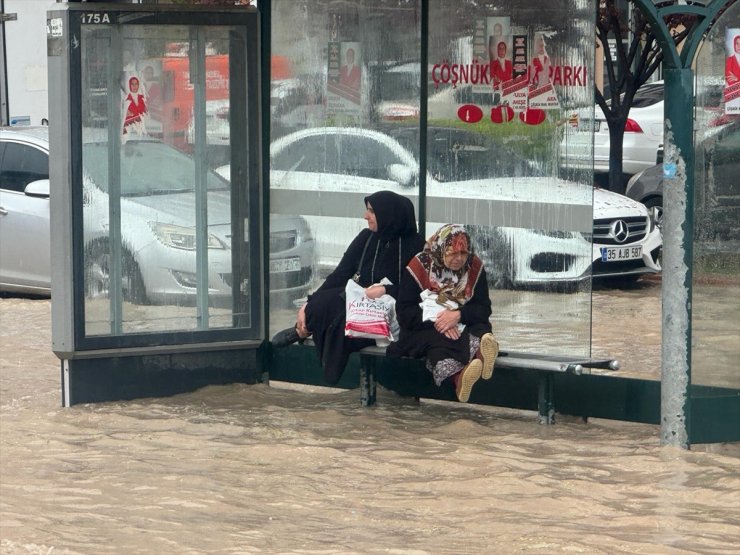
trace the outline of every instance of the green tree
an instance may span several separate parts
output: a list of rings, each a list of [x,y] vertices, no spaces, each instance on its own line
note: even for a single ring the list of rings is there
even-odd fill
[[[663,53],[656,39],[650,24],[635,4],[617,0],[600,0],[596,25],[596,33],[604,54],[606,95],[597,87],[595,93],[596,102],[603,112],[608,125],[610,138],[609,189],[623,194],[625,186],[623,171],[623,140],[625,126],[635,94],[660,66],[663,60]],[[671,15],[666,21],[677,46],[684,40],[697,20],[693,15]],[[675,0],[664,0],[661,4],[676,4]],[[614,47],[610,48],[610,38]]]

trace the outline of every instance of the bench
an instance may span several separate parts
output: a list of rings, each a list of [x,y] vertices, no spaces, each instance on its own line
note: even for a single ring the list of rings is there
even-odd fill
[[[495,363],[494,371],[501,369],[537,371],[538,377],[538,416],[540,424],[554,424],[555,406],[553,390],[554,374],[582,375],[591,373],[592,368],[614,371],[619,369],[618,361],[610,359],[595,359],[577,356],[573,357],[509,351],[500,351]],[[385,347],[370,346],[359,351],[360,363],[360,393],[362,406],[373,406],[376,402],[376,375],[377,361],[386,356]],[[423,360],[407,358],[407,362],[425,365]]]
[[[536,372],[538,393],[537,401],[538,417],[540,423],[549,425],[555,422],[554,380],[556,374],[566,374],[574,376],[589,375],[592,369],[615,371],[619,369],[619,362],[613,359],[596,359],[580,356],[553,355],[501,350],[497,358],[494,367],[494,377],[497,370],[524,371]],[[360,360],[360,398],[362,406],[367,407],[376,404],[377,396],[376,370],[379,362],[386,358],[386,347],[368,346],[356,353]],[[424,360],[405,357],[397,360],[406,365],[416,366],[431,381],[431,375],[426,369]],[[313,341],[309,338],[304,341],[305,346],[313,346]],[[417,398],[421,397],[418,393],[413,393]]]

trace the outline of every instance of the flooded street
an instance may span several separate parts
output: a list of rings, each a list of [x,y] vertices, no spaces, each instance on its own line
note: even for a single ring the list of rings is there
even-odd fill
[[[0,297],[0,554],[367,553],[410,555],[445,553],[730,554],[740,549],[740,445],[701,446],[689,452],[659,446],[659,427],[593,419],[588,423],[562,417],[553,427],[538,426],[534,413],[426,402],[418,404],[381,390],[378,407],[361,409],[357,393],[293,386],[215,386],[175,397],[60,408],[60,363],[51,351],[50,301]],[[650,284],[635,289],[594,291],[593,352],[619,357],[626,376],[660,379],[660,285]],[[737,363],[713,378],[738,388]]]

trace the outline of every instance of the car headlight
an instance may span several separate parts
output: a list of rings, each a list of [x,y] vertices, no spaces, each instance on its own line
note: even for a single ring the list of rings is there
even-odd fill
[[[648,207],[648,223],[649,221],[648,229],[648,233],[651,233],[657,227],[662,233],[662,219],[661,212],[660,208],[656,207]]]
[[[148,222],[152,230],[159,241],[169,247],[186,250],[195,250],[196,246],[196,237],[195,228],[157,222]],[[208,234],[208,249],[224,249],[227,247],[216,235]]]
[[[306,223],[304,219],[304,225],[298,227],[298,232],[299,244],[311,241],[313,240],[313,238],[311,230],[307,223]]]

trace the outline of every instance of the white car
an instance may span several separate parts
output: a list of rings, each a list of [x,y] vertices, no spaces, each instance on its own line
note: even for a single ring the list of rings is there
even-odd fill
[[[634,174],[657,164],[658,147],[663,144],[664,126],[664,85],[662,81],[645,84],[635,94],[625,127],[623,142],[623,173]],[[596,105],[592,120],[590,113],[580,112],[573,115],[572,124],[565,127],[566,131],[561,143],[560,162],[561,167],[590,169],[591,165],[591,143],[593,139],[593,169],[597,172],[609,172],[610,146],[609,129],[602,110]]]
[[[196,292],[196,272],[194,185],[194,159],[163,143],[151,140],[129,140],[121,151],[121,221],[123,244],[123,297],[133,302],[193,304]],[[50,251],[48,155],[49,151],[48,127],[0,129],[0,291],[50,295]],[[110,281],[108,236],[107,144],[91,142],[84,145],[86,177],[83,187],[85,210],[85,289],[88,297],[107,296]],[[271,292],[292,299],[304,296],[311,283],[314,261],[314,244],[306,221],[296,216],[271,218],[270,243]],[[209,296],[222,302],[230,302],[232,280],[230,184],[210,170],[206,175],[208,203]]]
[[[468,224],[495,283],[500,287],[545,284],[553,282],[577,282],[590,276],[636,277],[642,273],[659,273],[662,238],[645,206],[624,196],[594,188],[592,209],[590,187],[563,180],[547,184],[548,196],[543,199],[543,177],[522,175],[521,169],[531,167],[525,164],[509,164],[521,173],[516,176],[441,181],[429,174],[427,178],[427,211],[431,227],[449,221]],[[376,131],[357,128],[322,127],[298,131],[277,139],[271,146],[271,211],[287,214],[300,214],[309,222],[316,244],[319,265],[324,270],[335,268],[349,242],[366,224],[361,218],[365,196],[379,190],[393,190],[416,201],[418,163],[412,154],[394,138]],[[459,132],[450,129],[459,153],[465,150]],[[477,144],[471,151],[489,158],[495,154]],[[561,231],[574,228],[573,221],[580,222],[576,231]],[[217,171],[228,177],[228,166]],[[511,152],[499,153],[510,158]]]

